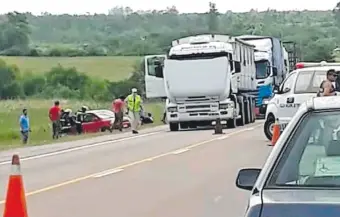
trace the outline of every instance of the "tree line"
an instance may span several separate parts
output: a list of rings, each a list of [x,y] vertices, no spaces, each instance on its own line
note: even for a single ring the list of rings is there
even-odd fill
[[[204,33],[217,33],[233,35],[251,34],[258,35],[266,35],[278,37],[285,41],[292,41],[296,42],[301,51],[303,60],[316,61],[320,59],[330,59],[332,50],[337,47],[340,42],[340,15],[338,5],[328,11],[288,11],[282,12],[271,10],[260,12],[253,10],[246,13],[219,12],[217,5],[210,3],[206,13],[179,14],[175,6],[163,10],[143,11],[135,11],[127,7],[117,7],[109,10],[109,14],[79,15],[53,15],[45,12],[39,16],[35,16],[29,13],[20,14],[15,12],[0,16],[0,55],[58,56],[93,56],[116,55],[136,55],[159,54],[167,51],[172,40],[189,35]]]

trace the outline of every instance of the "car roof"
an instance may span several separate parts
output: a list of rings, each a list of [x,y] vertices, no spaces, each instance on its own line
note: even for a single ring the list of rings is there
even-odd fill
[[[340,96],[329,96],[325,97],[315,97],[310,100],[309,100],[306,102],[307,108],[315,110],[335,109],[340,109]]]
[[[307,67],[294,70],[299,73],[299,72],[308,71],[325,71],[325,72],[331,69],[333,69],[337,71],[340,71],[340,66],[317,66],[313,67]]]

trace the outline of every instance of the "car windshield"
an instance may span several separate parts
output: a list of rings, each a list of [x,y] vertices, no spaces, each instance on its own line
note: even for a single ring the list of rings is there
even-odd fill
[[[256,79],[263,79],[267,77],[268,77],[269,73],[267,73],[268,68],[267,65],[268,67],[268,62],[266,61],[258,61],[260,62],[256,62]]]
[[[301,71],[298,75],[295,87],[295,93],[317,93],[318,89],[319,90],[321,82],[326,79],[326,71],[316,71],[312,70],[314,71]]]
[[[334,111],[312,112],[306,115],[297,128],[292,134],[290,138],[287,142],[286,147],[280,157],[267,183],[267,188],[290,187],[340,187],[340,110]]]

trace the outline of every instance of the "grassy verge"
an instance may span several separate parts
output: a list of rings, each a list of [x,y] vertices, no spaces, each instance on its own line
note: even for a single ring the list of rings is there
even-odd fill
[[[16,64],[22,73],[29,71],[33,73],[44,73],[50,70],[52,67],[60,65],[67,68],[72,67],[76,67],[79,72],[83,72],[90,76],[97,77],[114,81],[122,80],[129,77],[131,72],[133,72],[133,68],[134,64],[142,59],[140,57],[130,56],[120,56],[98,57],[14,57],[0,56],[0,59],[3,59],[6,63],[11,64]]]
[[[48,116],[48,111],[54,101],[50,100],[27,100],[23,101],[17,100],[5,100],[0,102],[0,149],[6,149],[21,146],[21,139],[19,129],[19,117],[23,108],[27,108],[30,120],[31,130],[29,145],[39,145],[54,142],[51,138],[51,125]],[[111,109],[111,102],[104,103],[75,101],[67,100],[60,100],[62,108],[70,108],[74,111],[78,110],[82,105],[86,105],[91,109],[101,108],[102,109]],[[145,105],[146,111],[151,112],[155,118],[155,123],[149,125],[145,125],[145,127],[155,126],[161,124],[160,118],[161,118],[163,110],[163,105],[160,103],[149,103]],[[79,139],[94,136],[103,135],[103,133],[99,133],[97,134],[90,134],[78,136],[67,136],[57,141],[63,141]]]

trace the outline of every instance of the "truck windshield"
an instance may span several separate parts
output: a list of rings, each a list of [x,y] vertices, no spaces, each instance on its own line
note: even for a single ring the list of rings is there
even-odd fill
[[[256,64],[256,79],[262,79],[266,78],[271,74],[267,71],[269,70],[268,64],[269,66],[268,61],[258,61],[254,64]]]
[[[301,93],[317,93],[318,89],[319,90],[321,82],[326,79],[326,70],[324,71],[320,71],[309,70],[305,71],[301,71],[298,75],[295,86],[295,91],[294,91],[296,94]]]

